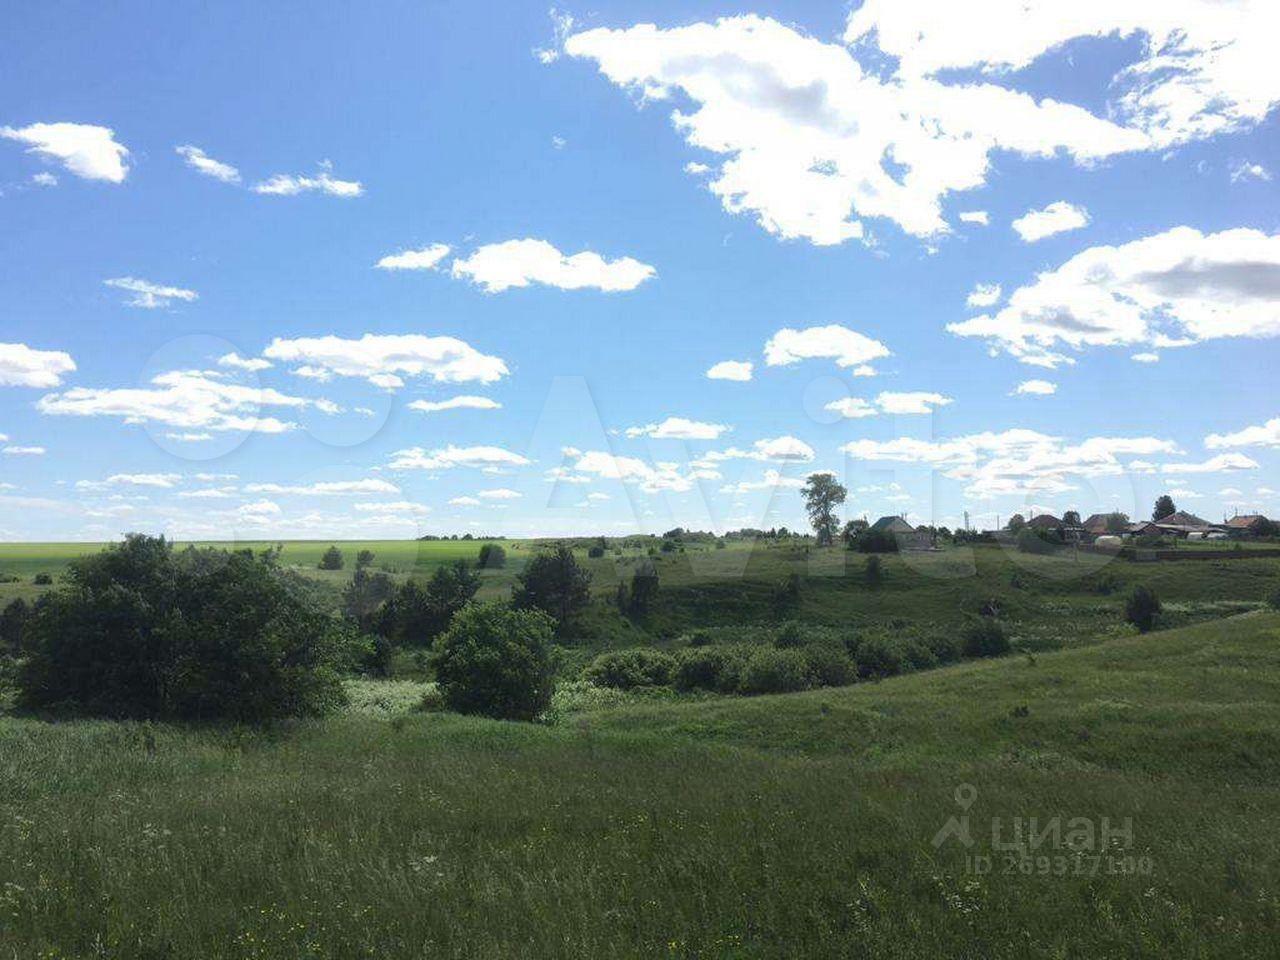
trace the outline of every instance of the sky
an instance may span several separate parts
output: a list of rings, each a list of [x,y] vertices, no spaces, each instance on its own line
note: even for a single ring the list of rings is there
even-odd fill
[[[1238,512],[1280,513],[1280,72],[1273,63],[1280,7],[1269,0],[1076,0],[1068,17],[1054,0],[867,0],[861,3],[594,3],[589,7],[372,1],[361,5],[304,3],[26,4],[10,11],[0,118],[0,540],[104,540],[135,530],[195,539],[400,538],[432,534],[532,536],[805,526],[799,487],[811,472],[833,472],[850,490],[844,517],[903,514],[916,523],[988,527],[1016,512],[1148,513],[1160,493],[1210,521]]]

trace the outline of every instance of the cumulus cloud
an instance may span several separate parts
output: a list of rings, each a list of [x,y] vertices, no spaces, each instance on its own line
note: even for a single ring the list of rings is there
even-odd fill
[[[388,467],[394,470],[420,469],[431,470],[451,469],[457,467],[479,468],[524,466],[532,462],[526,457],[496,446],[483,446],[461,447],[450,445],[444,448],[429,451],[419,447],[410,448],[394,452]]]
[[[138,473],[134,474],[114,474],[101,481],[93,481],[83,480],[76,483],[77,489],[90,490],[98,490],[113,486],[144,487],[166,489],[172,488],[182,481],[182,475],[174,473]]]
[[[489,384],[509,374],[508,367],[500,358],[480,353],[464,341],[452,337],[415,334],[395,335],[366,334],[360,339],[341,338],[333,335],[289,340],[277,338],[263,351],[265,357],[282,362],[301,364],[293,373],[323,381],[335,375],[362,378],[376,386],[389,389],[404,386],[403,376],[415,377],[426,376],[443,383],[477,382]]]
[[[1082,228],[1090,222],[1087,210],[1064,201],[1056,201],[1039,210],[1032,210],[1012,222],[1011,226],[1024,242],[1034,242],[1052,235]]]
[[[1042,379],[1031,379],[1020,382],[1012,393],[1017,396],[1046,396],[1055,394],[1058,388],[1056,384]]]
[[[226,183],[239,183],[241,179],[240,173],[234,166],[217,160],[207,155],[201,148],[191,145],[182,145],[175,147],[175,152],[182,157],[188,166],[200,173]]]
[[[192,302],[198,299],[198,294],[193,290],[156,284],[146,280],[130,277],[121,277],[104,280],[104,285],[129,292],[134,295],[126,301],[127,305],[146,309],[167,308],[175,300],[186,302]]]
[[[798,489],[804,486],[806,479],[786,477],[774,469],[767,469],[759,481],[744,480],[734,484],[727,484],[721,487],[719,492],[723,494],[743,494],[759,490]]]
[[[334,178],[331,174],[331,165],[326,162],[320,165],[320,171],[314,176],[277,174],[264,181],[255,184],[251,189],[256,193],[265,195],[292,196],[308,192],[317,192],[341,198],[352,198],[362,196],[364,186],[358,181],[346,181]]]
[[[1225,453],[1213,457],[1206,461],[1199,463],[1166,463],[1161,468],[1163,473],[1172,475],[1226,472],[1245,470],[1258,469],[1260,464],[1245,455],[1236,453]]]
[[[630,257],[609,260],[590,250],[567,256],[545,240],[526,238],[481,246],[468,257],[454,260],[451,270],[453,277],[469,280],[491,294],[536,283],[564,290],[591,288],[607,292],[631,291],[657,274],[655,268]]]
[[[0,452],[6,455],[21,456],[37,456],[44,455],[47,451],[45,447],[32,445],[8,445],[0,448]]]
[[[388,502],[358,502],[353,505],[353,509],[359,512],[366,513],[375,512],[389,515],[398,514],[413,516],[423,516],[430,512],[431,508],[425,505],[403,500]]]
[[[982,308],[992,306],[1000,300],[1002,289],[999,284],[980,284],[976,285],[966,298],[966,305],[972,308]]]
[[[270,368],[274,365],[268,360],[261,358],[243,358],[238,353],[233,352],[220,356],[217,361],[219,366],[251,372],[256,372]]]
[[[46,171],[41,171],[32,175],[31,182],[34,185],[44,187],[53,187],[59,183],[57,176]]]
[[[1003,310],[947,326],[954,335],[985,338],[994,352],[1006,352],[1025,363],[1049,367],[1075,361],[1061,350],[1120,345],[1174,347],[1222,337],[1269,337],[1280,335],[1280,237],[1252,229],[1234,229],[1206,235],[1190,227],[1181,227],[1118,246],[1097,246],[1078,253],[1059,268],[1039,274],[1035,281],[1014,291]]]
[[[1073,477],[1121,476],[1129,467],[1121,458],[1180,452],[1175,442],[1151,437],[1095,437],[1073,444],[1057,437],[1025,429],[1012,429],[1001,432],[987,432],[940,440],[920,440],[904,437],[889,441],[855,440],[840,448],[853,459],[921,464],[940,470],[945,477],[966,483],[965,494],[981,498],[1006,495],[1055,494],[1074,489]]]
[[[1246,0],[1225,4],[1216,0],[1141,0],[1119,3],[1091,0],[1073,5],[1067,17],[1056,0],[972,0],[961,5],[927,0],[869,0],[850,15],[845,38],[847,43],[876,42],[881,53],[898,58],[897,76],[903,80],[973,69],[996,75],[1025,67],[1073,39],[1116,35],[1141,39],[1141,55],[1112,79],[1108,114],[1144,136],[1157,148],[1253,126],[1262,121],[1280,99],[1280,77],[1273,68],[1273,39],[1280,27],[1280,11],[1271,0]]]
[[[448,501],[449,505],[462,507],[481,506],[481,501],[475,497],[469,496],[460,496],[452,498]]]
[[[154,376],[149,387],[127,388],[72,388],[60,393],[49,393],[36,402],[37,409],[48,415],[75,416],[108,416],[121,418],[127,423],[157,422],[178,428],[217,431],[243,430],[265,433],[280,433],[297,428],[296,424],[259,414],[262,407],[281,407],[293,409],[312,407],[324,410],[324,402],[284,394],[274,389],[252,387],[224,382],[199,371],[173,371]]]
[[[624,431],[627,438],[647,437],[658,439],[703,440],[714,440],[730,429],[727,425],[695,421],[681,417],[669,417],[660,423],[652,423],[642,426],[628,428]]]
[[[1280,448],[1280,417],[1269,420],[1261,425],[1249,426],[1234,432],[1222,434],[1211,434],[1206,437],[1204,443],[1207,449],[1224,449],[1259,446],[1263,447]]]
[[[734,447],[719,451],[710,451],[702,455],[690,465],[697,471],[714,471],[721,462],[733,460],[750,460],[785,463],[805,463],[813,461],[816,456],[814,449],[807,443],[793,436],[785,435],[773,438],[766,438],[755,441],[749,449]]]
[[[839,367],[864,367],[871,361],[889,356],[890,352],[884,344],[843,326],[835,324],[801,330],[784,328],[776,332],[765,344],[764,353],[766,363],[771,366],[790,365],[806,359],[832,359]]]
[[[507,488],[497,488],[479,491],[478,495],[481,499],[492,500],[509,500],[521,498],[523,495],[517,491]]]
[[[404,250],[398,253],[384,256],[375,263],[376,268],[389,271],[412,270],[435,270],[439,264],[450,252],[450,246],[442,243],[435,243],[416,250]]]
[[[1160,354],[1156,352],[1139,352],[1131,355],[1131,360],[1138,363],[1147,364],[1154,364],[1159,362],[1160,358]]]
[[[109,127],[63,122],[53,123],[35,123],[22,128],[0,127],[0,137],[28,144],[30,152],[42,158],[59,162],[69,172],[80,178],[118,183],[125,181],[129,169],[126,162],[129,151],[114,139],[114,133]]]
[[[961,222],[970,223],[985,226],[989,224],[990,220],[988,211],[982,210],[974,210],[972,211],[962,211],[958,213],[958,217]]]
[[[460,395],[441,401],[432,401],[420,400],[412,401],[407,405],[409,409],[425,412],[439,412],[460,409],[492,410],[501,408],[501,404],[487,397],[470,395]]]
[[[683,492],[691,489],[696,478],[689,473],[682,473],[676,463],[660,462],[652,465],[639,458],[620,456],[604,451],[587,451],[580,454],[568,469],[580,477],[613,480],[635,485],[647,493],[666,492]],[[553,478],[572,481],[572,473],[566,476]]]
[[[860,398],[843,398],[826,404],[824,409],[837,413],[848,419],[856,419],[870,417],[882,414],[904,415],[927,414],[934,412],[937,407],[949,405],[953,402],[952,398],[933,392],[892,392],[886,391],[878,394],[873,402]]]
[[[325,481],[303,484],[254,483],[245,485],[245,491],[251,493],[265,493],[277,495],[325,496],[335,496],[386,493],[396,494],[401,492],[399,487],[388,481],[376,478],[367,478],[353,481]]]
[[[1261,164],[1245,161],[1240,161],[1233,164],[1230,171],[1230,179],[1232,183],[1250,180],[1270,181],[1272,176],[1269,170]]]
[[[746,382],[752,379],[754,364],[749,361],[738,361],[726,360],[715,364],[707,370],[705,376],[710,379],[714,379]]]
[[[1100,118],[1079,107],[987,83],[946,83],[920,74],[883,77],[877,69],[864,69],[853,50],[807,36],[774,20],[747,15],[670,29],[644,24],[625,29],[594,29],[568,36],[563,49],[572,56],[593,60],[610,82],[638,93],[646,103],[676,101],[671,122],[691,146],[720,156],[719,167],[706,184],[730,213],[750,213],[770,234],[831,245],[864,236],[863,218],[887,218],[912,235],[926,236],[947,231],[940,204],[950,192],[972,190],[985,182],[991,152],[1005,149],[1025,156],[1050,157],[1062,150],[1081,164],[1150,145],[1147,135]]]
[[[21,386],[41,388],[58,387],[63,376],[76,370],[76,364],[66,352],[38,350],[21,343],[0,343],[0,386]]]

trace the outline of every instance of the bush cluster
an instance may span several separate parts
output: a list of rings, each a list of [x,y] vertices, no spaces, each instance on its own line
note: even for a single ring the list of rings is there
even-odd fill
[[[469,604],[454,616],[448,629],[437,639],[434,659],[438,688],[447,707],[458,712],[480,714],[500,719],[533,721],[548,709],[554,690],[554,668],[551,651],[556,623],[548,615],[537,609],[514,609],[506,604]]]
[[[596,686],[627,690],[642,687],[666,686],[671,682],[675,662],[672,656],[662,651],[643,647],[604,653],[596,657],[584,671],[583,676]]]

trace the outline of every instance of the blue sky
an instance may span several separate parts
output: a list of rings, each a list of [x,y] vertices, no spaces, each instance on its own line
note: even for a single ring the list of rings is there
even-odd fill
[[[1280,333],[1280,79],[1264,46],[1280,16],[1267,2],[1082,3],[1069,25],[1046,3],[982,0],[960,18],[951,3],[870,1],[864,5],[597,3],[587,10],[480,4],[39,4],[11,13],[0,134],[0,538],[100,539],[139,529],[195,537],[395,537],[471,531],[524,535],[804,524],[797,487],[810,471],[832,470],[849,486],[848,516],[906,513],[917,522],[988,524],[1015,511],[1120,510],[1142,517],[1162,491],[1209,520],[1233,511],[1280,513],[1280,412],[1274,380]],[[737,379],[707,376],[727,360]]]

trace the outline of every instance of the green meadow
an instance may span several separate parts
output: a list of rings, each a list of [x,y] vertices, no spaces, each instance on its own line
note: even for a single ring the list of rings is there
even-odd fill
[[[542,957],[1270,957],[1280,913],[1280,615],[1262,612],[1080,648],[964,665],[852,687],[778,696],[665,701],[631,693],[597,702],[565,690],[554,723],[521,725],[416,711],[412,686],[397,680],[385,699],[366,689],[347,715],[259,730],[0,718],[0,956],[57,958]],[[1008,852],[1014,818],[1092,825],[1094,837]],[[963,811],[970,824],[970,846],[937,832]]]

